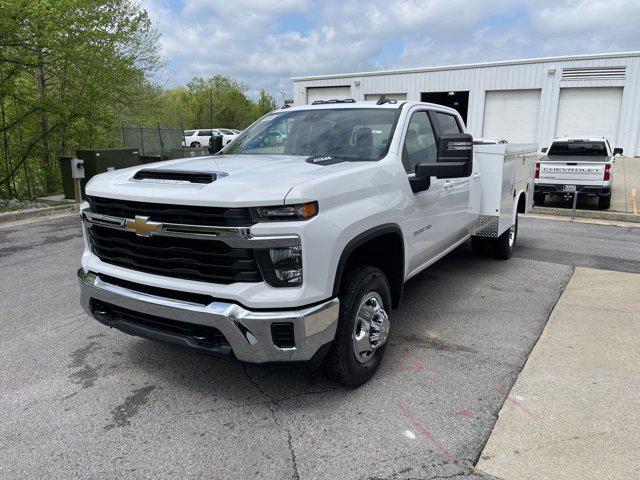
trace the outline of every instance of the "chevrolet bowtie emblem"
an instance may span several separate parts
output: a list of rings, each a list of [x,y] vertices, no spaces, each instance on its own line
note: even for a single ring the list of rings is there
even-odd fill
[[[129,219],[125,221],[125,227],[129,230],[133,231],[139,236],[143,236],[147,237],[151,235],[160,231],[161,223],[149,221],[149,217],[143,216],[135,216],[135,220],[131,220]]]

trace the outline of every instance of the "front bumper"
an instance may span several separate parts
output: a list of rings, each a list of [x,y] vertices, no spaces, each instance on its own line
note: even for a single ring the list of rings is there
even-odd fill
[[[100,276],[80,269],[78,275],[80,283],[82,308],[92,317],[104,324],[129,334],[189,347],[207,353],[219,355],[233,355],[240,361],[254,363],[309,362],[326,345],[335,338],[339,311],[339,300],[335,298],[315,305],[298,309],[255,311],[249,310],[238,304],[219,301],[214,301],[207,305],[162,297],[111,284],[101,280]],[[188,335],[185,328],[162,328],[153,318],[174,321],[173,325],[212,327],[220,332],[226,340],[225,344],[212,345],[210,341],[203,342],[200,335]],[[272,324],[292,324],[295,346],[285,348],[276,346],[272,336]],[[122,316],[112,312],[119,311],[134,312],[143,318],[143,322],[131,321],[136,315]]]
[[[580,196],[590,196],[605,197],[611,195],[611,186],[591,186],[577,185],[576,188]],[[563,190],[564,184],[534,184],[534,193],[545,194],[565,195],[568,193]]]

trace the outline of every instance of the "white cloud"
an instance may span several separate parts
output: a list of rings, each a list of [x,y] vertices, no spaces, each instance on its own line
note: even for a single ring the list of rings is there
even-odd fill
[[[525,0],[367,0],[326,0],[321,2],[309,0],[186,0],[176,13],[166,0],[146,0],[143,4],[162,33],[162,52],[170,62],[170,84],[183,84],[195,75],[231,75],[251,85],[253,92],[265,87],[273,93],[283,89],[290,92],[290,76],[385,68],[436,65],[561,54],[588,53],[637,49],[639,45],[636,32],[640,22],[640,3],[636,0]],[[304,25],[298,28],[292,18],[304,18]]]

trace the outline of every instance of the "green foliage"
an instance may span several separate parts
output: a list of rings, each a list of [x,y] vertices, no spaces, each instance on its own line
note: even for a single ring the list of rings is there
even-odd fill
[[[275,108],[275,100],[263,90],[256,103],[247,96],[248,86],[228,77],[194,78],[187,86],[164,89],[153,82],[162,65],[159,53],[159,36],[143,8],[131,0],[0,0],[0,198],[32,198],[38,195],[53,193],[61,187],[57,157],[72,154],[76,148],[102,148],[122,146],[120,125],[162,126],[177,128],[223,127],[243,129],[257,118]]]
[[[264,115],[276,109],[276,102],[273,96],[272,96],[267,92],[263,89],[260,90],[258,101],[256,106],[257,108],[258,117]]]

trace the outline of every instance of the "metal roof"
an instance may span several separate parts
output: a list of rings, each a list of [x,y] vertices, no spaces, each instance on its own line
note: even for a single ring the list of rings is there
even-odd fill
[[[452,70],[501,66],[537,63],[583,60],[590,60],[604,58],[629,57],[640,57],[640,51],[633,51],[631,52],[605,53],[597,54],[573,55],[535,58],[488,62],[430,67],[387,70],[346,73],[323,75],[317,75],[291,78],[292,82],[302,81],[326,79],[361,76],[388,75],[397,74]]]

